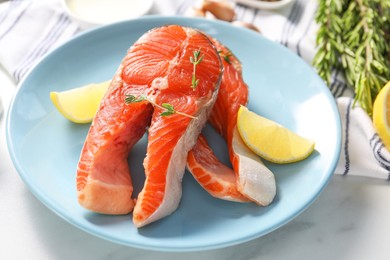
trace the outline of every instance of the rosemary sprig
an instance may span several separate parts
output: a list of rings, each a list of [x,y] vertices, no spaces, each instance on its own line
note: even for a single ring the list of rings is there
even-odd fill
[[[193,65],[193,71],[192,76],[191,87],[194,91],[195,90],[199,83],[199,79],[196,78],[196,66],[200,64],[204,57],[203,53],[200,57],[201,51],[200,49],[193,51],[193,56],[190,57],[190,61]]]
[[[345,56],[346,64],[350,63],[352,65],[344,67],[347,80],[350,85],[354,87],[356,95],[355,99],[370,115],[372,112],[373,101],[381,89],[390,78],[390,59],[389,61],[390,42],[388,38],[386,41],[386,34],[390,33],[389,27],[390,9],[390,5],[389,1],[381,0],[355,0],[350,3],[342,19],[347,33],[345,35],[345,49],[347,50],[343,56]],[[381,12],[387,10],[387,18]]]
[[[344,11],[346,0],[319,0],[319,5],[316,14],[315,20],[320,26],[318,30],[316,42],[318,50],[313,60],[313,64],[316,68],[319,74],[329,86],[330,83],[332,71],[340,66],[338,58],[343,51],[342,36],[343,30],[341,17]]]
[[[135,103],[143,101],[146,101],[157,107],[164,110],[163,111],[160,115],[163,116],[169,116],[175,114],[183,115],[184,116],[194,119],[198,118],[179,111],[176,111],[172,105],[168,103],[163,103],[160,105],[156,103],[147,97],[148,96],[143,95],[137,96],[139,97],[130,94],[126,94],[125,98],[125,102],[126,104]]]
[[[332,70],[336,68],[340,68],[346,79],[348,84],[354,89],[355,95],[355,99],[366,112],[371,115],[373,102],[380,90],[390,78],[390,23],[389,19],[390,15],[390,1],[384,0],[320,0],[316,16],[316,20],[320,27],[317,36],[317,42],[318,50],[313,61],[313,65],[317,68],[319,75],[329,84]]]

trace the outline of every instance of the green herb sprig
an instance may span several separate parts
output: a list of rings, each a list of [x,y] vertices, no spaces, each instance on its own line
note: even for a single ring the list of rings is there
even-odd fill
[[[218,52],[221,58],[223,58],[225,61],[226,62],[229,64],[231,64],[230,56],[231,58],[233,55],[230,51],[226,52],[224,52],[221,50],[218,51]]]
[[[196,89],[199,83],[199,79],[196,78],[196,69],[197,65],[199,65],[202,61],[204,57],[203,53],[200,57],[201,51],[201,49],[200,49],[193,51],[193,56],[190,57],[190,61],[193,65],[193,71],[192,76],[191,87],[194,91]]]
[[[163,116],[169,116],[175,114],[177,114],[192,118],[192,119],[196,119],[197,117],[192,116],[182,112],[175,110],[173,106],[171,104],[167,103],[163,103],[160,105],[151,100],[146,96],[145,95],[135,96],[130,94],[126,94],[125,98],[125,102],[126,104],[135,103],[139,102],[146,101],[157,107],[164,110],[163,111],[160,115]]]
[[[342,27],[342,21],[341,17],[344,12],[344,7],[347,0],[319,0],[319,5],[317,10],[315,19],[320,26],[317,32],[316,44],[318,50],[313,60],[313,64],[316,68],[319,75],[329,85],[331,81],[331,76],[333,69],[340,67],[338,57],[343,52]]]
[[[126,94],[125,99],[125,103],[128,104],[133,103],[137,103],[142,101],[146,101],[147,99],[147,97],[143,95],[142,95],[138,97],[135,96],[130,94]]]
[[[314,58],[313,63],[321,77],[329,84],[332,70],[336,69],[340,69],[346,79],[348,84],[354,89],[355,95],[355,103],[358,102],[363,109],[371,116],[372,110],[373,102],[381,89],[390,78],[390,1],[386,0],[319,0],[319,5],[316,15],[316,20],[320,27],[317,33],[317,44],[318,50]]]

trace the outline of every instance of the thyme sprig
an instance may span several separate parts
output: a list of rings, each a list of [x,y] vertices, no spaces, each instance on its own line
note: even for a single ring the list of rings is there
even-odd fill
[[[125,102],[126,104],[135,103],[147,100],[147,97],[143,95],[142,95],[138,97],[135,96],[130,94],[126,94],[125,98]]]
[[[233,56],[232,52],[228,51],[229,52],[225,52],[221,50],[218,51],[218,52],[221,58],[222,57],[228,64],[231,64],[230,56],[231,57]]]
[[[193,65],[193,71],[192,76],[191,87],[194,91],[196,89],[199,83],[199,79],[196,78],[196,69],[197,65],[199,65],[202,61],[204,57],[203,53],[200,57],[201,51],[201,49],[199,49],[194,51],[193,52],[193,56],[190,57],[190,61]]]
[[[168,103],[163,103],[160,105],[156,103],[144,95],[136,96],[130,94],[126,94],[125,98],[125,102],[126,104],[135,103],[139,102],[146,101],[152,104],[152,105],[161,109],[163,109],[163,112],[159,115],[164,116],[169,116],[175,114],[183,115],[184,116],[194,119],[198,118],[193,116],[176,110],[175,111],[174,106]]]
[[[317,68],[319,74],[329,85],[331,73],[333,69],[340,69],[344,75],[348,84],[354,89],[355,95],[355,99],[366,112],[371,115],[373,103],[377,95],[380,90],[390,78],[390,1],[386,0],[320,0],[316,16],[316,20],[320,27],[317,33],[317,42],[318,50],[313,61],[313,65]]]

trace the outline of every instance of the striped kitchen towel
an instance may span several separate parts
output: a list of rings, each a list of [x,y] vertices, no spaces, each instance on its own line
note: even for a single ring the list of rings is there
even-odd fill
[[[40,58],[49,51],[75,35],[80,31],[79,26],[70,20],[64,12],[58,0],[15,0],[0,4],[0,64],[18,83]],[[335,173],[341,175],[351,175],[380,178],[390,181],[390,156],[374,129],[370,117],[357,105],[353,107],[353,91],[345,83],[339,71],[335,71],[332,76],[332,81],[329,87],[336,100],[342,120],[343,138],[341,155]],[[253,24],[259,28],[265,37],[289,49],[310,64],[315,53],[315,42],[317,26],[314,20],[318,0],[295,0],[289,5],[281,9],[272,11],[255,9],[239,4],[233,5],[236,15],[235,19]],[[202,0],[167,0],[154,2],[154,13],[165,15],[188,15],[191,8],[200,5]]]
[[[78,26],[70,21],[69,17],[64,13],[60,4],[50,0],[28,1],[30,0],[16,0],[3,3],[0,10],[0,61],[5,70],[18,82],[33,66],[39,59],[49,51],[70,38],[78,32]]]

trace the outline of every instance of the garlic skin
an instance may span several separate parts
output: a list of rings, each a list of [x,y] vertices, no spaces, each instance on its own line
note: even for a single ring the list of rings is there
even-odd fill
[[[237,21],[233,21],[232,24],[233,25],[240,27],[244,27],[250,29],[259,33],[261,33],[260,29],[254,25],[250,23],[245,22],[236,20]]]
[[[233,21],[236,15],[234,10],[234,6],[229,2],[222,0],[204,0],[201,8],[204,12],[208,12],[210,13],[217,19],[229,22]]]
[[[194,7],[189,8],[186,12],[185,15],[191,17],[206,17],[206,13],[202,8],[198,8],[193,6]]]

